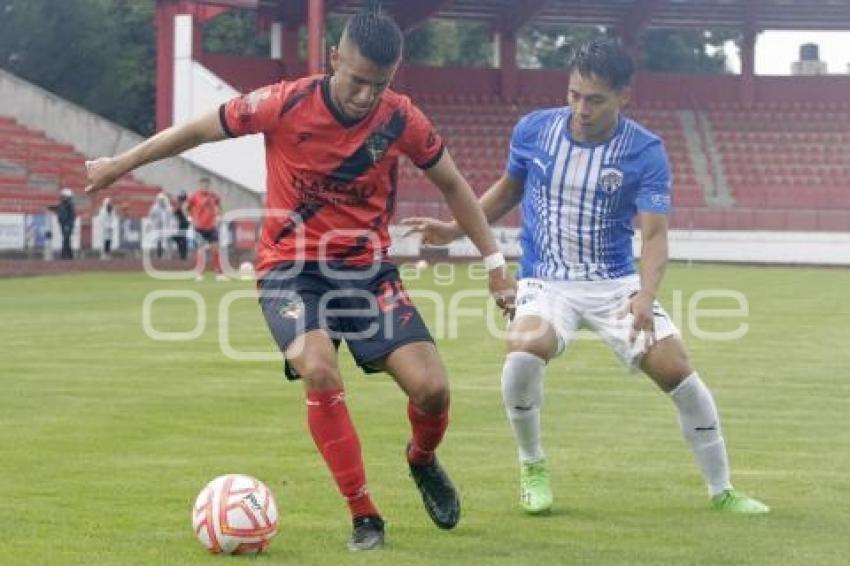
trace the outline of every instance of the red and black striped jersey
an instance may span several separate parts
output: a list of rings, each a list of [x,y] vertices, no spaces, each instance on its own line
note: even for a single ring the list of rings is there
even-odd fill
[[[281,262],[296,260],[329,261],[338,260],[351,265],[366,265],[384,259],[390,243],[388,223],[393,213],[396,195],[398,157],[404,153],[418,167],[426,169],[436,164],[443,154],[444,144],[428,119],[406,96],[387,90],[367,117],[353,123],[337,111],[330,97],[330,77],[314,76],[268,86],[231,100],[220,107],[220,118],[225,132],[231,137],[262,133],[265,138],[267,177],[266,211],[258,249],[257,270],[263,272]]]

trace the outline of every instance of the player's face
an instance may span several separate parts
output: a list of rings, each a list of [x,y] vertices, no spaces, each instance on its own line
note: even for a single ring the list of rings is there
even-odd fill
[[[347,117],[353,120],[363,119],[375,107],[384,91],[391,82],[397,68],[398,64],[383,67],[376,64],[361,54],[355,45],[343,38],[339,47],[332,48],[331,57],[331,62],[334,72],[331,82],[331,95],[338,109]]]
[[[606,80],[593,75],[585,76],[576,71],[571,74],[568,95],[568,102],[572,110],[571,129],[573,135],[577,140],[594,142],[603,141],[610,137],[616,128],[620,111],[628,101],[630,94],[629,86],[619,90],[613,89]]]

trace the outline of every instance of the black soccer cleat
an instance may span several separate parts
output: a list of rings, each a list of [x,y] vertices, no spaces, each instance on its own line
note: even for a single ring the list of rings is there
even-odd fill
[[[441,529],[452,529],[458,524],[460,517],[460,502],[456,489],[438,461],[435,455],[431,463],[419,465],[408,461],[411,476],[420,492],[425,507],[432,521]]]
[[[381,517],[374,515],[355,517],[353,520],[353,532],[347,546],[350,551],[366,551],[378,549],[382,547],[384,543],[384,522]]]

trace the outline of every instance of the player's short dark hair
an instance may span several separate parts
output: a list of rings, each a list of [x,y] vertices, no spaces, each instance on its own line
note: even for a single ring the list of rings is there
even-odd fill
[[[613,89],[618,90],[629,85],[635,70],[634,62],[618,41],[608,38],[595,38],[578,45],[572,52],[568,66],[569,73],[576,71],[583,76],[594,75],[607,81]]]
[[[362,55],[381,67],[392,65],[398,62],[401,57],[403,42],[403,33],[392,17],[382,14],[380,2],[376,0],[368,0],[360,12],[350,18],[347,22],[342,33],[342,38],[347,38],[355,44]]]

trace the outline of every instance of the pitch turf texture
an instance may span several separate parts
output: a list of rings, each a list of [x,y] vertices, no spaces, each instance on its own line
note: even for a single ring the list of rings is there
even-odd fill
[[[735,342],[699,340],[685,327],[692,358],[718,399],[737,487],[768,502],[774,511],[764,518],[725,516],[709,510],[703,484],[679,432],[672,404],[644,378],[629,375],[599,342],[581,341],[548,367],[544,430],[556,498],[552,515],[532,518],[519,512],[516,452],[501,406],[499,384],[503,346],[473,317],[459,320],[459,339],[442,339],[439,346],[452,379],[452,423],[440,455],[463,495],[463,520],[454,532],[439,531],[428,521],[401,454],[408,435],[404,397],[387,376],[363,377],[343,351],[340,364],[347,381],[350,410],[360,433],[372,492],[387,521],[387,547],[375,555],[351,555],[344,547],[350,528],[347,512],[306,430],[301,386],[284,382],[278,362],[236,362],[219,353],[220,299],[233,290],[251,291],[251,282],[159,282],[142,275],[96,274],[0,281],[0,377],[0,477],[2,481],[0,560],[2,564],[432,564],[846,564],[850,550],[848,510],[850,454],[848,362],[850,358],[850,270],[674,265],[667,275],[663,300],[670,311],[676,289],[685,305],[700,289],[735,289],[749,300],[748,334]],[[192,538],[189,509],[200,488],[215,475],[234,472],[256,475],[272,488],[281,509],[281,531],[265,555],[255,559],[212,557]],[[153,342],[142,330],[142,303],[149,292],[163,289],[197,291],[205,302],[207,321],[201,338],[184,342]],[[249,298],[233,302],[229,326],[234,349],[274,351],[254,301]],[[158,331],[189,331],[195,326],[195,305],[184,299],[164,299],[153,306],[152,321]],[[430,269],[407,283],[411,291],[430,289],[448,298],[453,291],[482,288],[465,276],[451,286],[438,286]],[[732,331],[744,318],[700,319],[703,330]],[[729,299],[703,301],[701,307],[734,308]],[[435,308],[421,300],[426,319],[434,321]],[[471,298],[464,307],[481,306]]]

